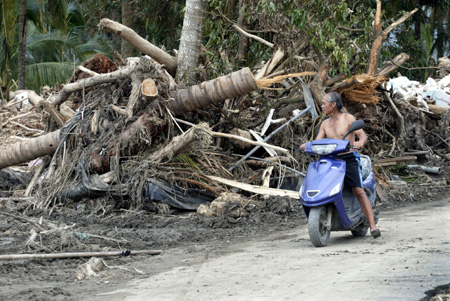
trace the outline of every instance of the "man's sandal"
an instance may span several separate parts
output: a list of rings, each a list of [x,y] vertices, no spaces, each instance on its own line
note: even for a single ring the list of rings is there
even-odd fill
[[[371,229],[370,234],[371,232],[371,236],[375,239],[381,236],[381,231],[377,228],[373,229]]]

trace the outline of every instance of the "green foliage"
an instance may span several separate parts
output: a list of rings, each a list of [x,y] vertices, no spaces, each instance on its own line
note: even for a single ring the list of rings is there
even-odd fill
[[[334,73],[347,72],[349,64],[365,62],[367,58],[366,53],[356,56],[357,48],[368,49],[370,42],[371,23],[374,15],[374,8],[368,3],[357,1],[339,1],[309,0],[303,1],[293,0],[275,1],[263,0],[259,1],[253,0],[253,4],[256,8],[250,18],[252,22],[266,29],[271,29],[277,32],[273,38],[278,44],[288,51],[292,51],[300,41],[307,40],[309,48],[316,53],[320,53],[326,58],[330,58],[332,66],[330,76]],[[364,32],[354,32],[347,29],[360,29]]]
[[[50,0],[33,1],[27,0],[27,34],[26,57],[27,64],[26,71],[26,88],[38,91],[44,85],[52,86],[57,83],[64,83],[71,75],[74,68],[85,60],[99,52],[111,54],[112,50],[109,43],[97,35],[88,36],[86,32],[84,14],[80,5],[74,1],[64,0],[60,1]],[[3,30],[0,34],[0,45],[6,55],[0,57],[0,72],[3,83],[9,86],[13,78],[17,78],[18,70],[17,58],[18,54],[18,35],[16,34],[12,44],[7,43],[7,36]],[[3,7],[8,0],[0,0]],[[18,12],[17,6],[14,13]],[[6,74],[11,74],[7,79]]]
[[[201,171],[201,170],[198,165],[194,160],[192,160],[188,154],[184,153],[179,155],[174,160],[182,164],[183,164],[187,167],[192,167],[190,168],[195,169]]]

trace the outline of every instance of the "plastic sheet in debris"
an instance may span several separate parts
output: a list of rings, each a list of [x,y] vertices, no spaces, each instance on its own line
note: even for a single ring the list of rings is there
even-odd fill
[[[422,97],[425,99],[431,99],[435,101],[435,105],[440,106],[449,107],[450,101],[450,97],[447,93],[442,90],[438,89],[434,90],[427,91],[422,93]]]
[[[166,204],[173,208],[189,210],[195,210],[202,204],[206,204],[212,201],[217,197],[207,192],[194,189],[187,190],[185,194],[180,188],[174,186],[167,182],[151,178],[144,189],[143,194],[143,201],[152,201]]]

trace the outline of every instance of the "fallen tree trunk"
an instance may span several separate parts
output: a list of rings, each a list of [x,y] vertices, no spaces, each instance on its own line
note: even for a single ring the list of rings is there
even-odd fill
[[[53,154],[56,150],[60,142],[60,130],[35,138],[21,142],[15,144],[9,148],[0,152],[0,169],[10,166],[19,164],[40,157]]]
[[[173,95],[174,100],[167,105],[170,110],[176,115],[182,115],[188,112],[194,111],[201,108],[204,108],[210,105],[227,99],[246,94],[250,92],[258,89],[257,83],[250,69],[247,67],[240,70],[218,78],[184,89],[176,91]]]
[[[177,67],[177,63],[176,59],[162,50],[141,37],[133,30],[119,23],[106,18],[103,18],[98,25],[99,28],[115,34],[120,37],[124,39],[132,45],[143,53],[148,55],[155,60],[161,64],[165,65],[167,69],[171,75],[175,75]]]

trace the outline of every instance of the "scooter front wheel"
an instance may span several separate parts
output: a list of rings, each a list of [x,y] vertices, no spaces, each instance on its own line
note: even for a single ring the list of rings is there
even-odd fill
[[[317,247],[322,247],[327,245],[330,237],[330,230],[328,230],[326,226],[327,220],[327,208],[323,206],[319,207],[315,207],[310,210],[308,220],[308,228],[310,240],[313,245]]]

